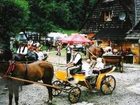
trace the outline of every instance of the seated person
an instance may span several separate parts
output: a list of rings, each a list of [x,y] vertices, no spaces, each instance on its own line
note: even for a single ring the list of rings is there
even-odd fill
[[[113,49],[113,54],[115,55],[119,55],[119,53],[117,49]]]
[[[85,74],[86,77],[90,76],[92,74],[91,65],[92,67],[91,60],[89,59],[87,59],[86,62],[85,61],[82,65],[82,70]]]
[[[32,45],[29,49],[27,55],[27,57],[29,62],[36,61],[38,58],[38,56],[35,51],[36,47]]]
[[[37,53],[38,59],[39,60],[43,60],[45,58],[43,53],[38,46],[35,51],[36,55]]]
[[[69,76],[71,79],[72,75],[73,75],[79,72],[81,72],[82,66],[82,57],[80,53],[78,53],[76,48],[74,48],[73,47],[72,52],[73,53],[70,61],[67,65],[68,67],[68,74],[72,74]]]
[[[106,51],[105,52],[103,55],[104,56],[109,55],[113,55],[112,51],[113,50],[109,49]]]
[[[103,59],[101,58],[97,58],[96,63],[93,69],[94,70],[99,70],[103,69],[105,65],[104,66]]]
[[[17,51],[17,55],[18,54],[26,55],[28,50],[27,44],[25,44],[21,43]]]
[[[93,70],[98,70],[96,71],[103,69],[104,69],[104,65],[103,60],[102,58],[97,58],[96,64],[89,59],[87,59],[87,61],[83,63],[82,67],[82,71],[86,72],[85,73],[86,78],[87,77],[92,75],[93,73],[92,69]]]
[[[26,60],[25,56],[27,55],[28,49],[27,44],[21,43],[20,44],[20,45],[17,51],[17,53],[14,58],[16,61],[21,61]]]

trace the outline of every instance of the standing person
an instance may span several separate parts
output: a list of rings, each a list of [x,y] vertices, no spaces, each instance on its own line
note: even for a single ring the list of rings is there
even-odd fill
[[[61,56],[61,47],[62,47],[60,42],[58,42],[57,47],[57,51],[56,55]]]
[[[71,49],[73,49],[69,46],[71,45],[69,43],[66,48],[66,63],[69,63],[71,58],[71,53],[72,53]]]
[[[69,76],[69,80],[73,80],[72,75],[73,75],[81,71],[82,67],[82,57],[80,53],[78,52],[76,48],[73,48],[72,52],[73,50],[73,54],[70,61],[67,65],[68,65],[68,74],[71,74]]]
[[[15,40],[13,45],[16,49],[16,52],[18,50],[19,46],[19,41]]]
[[[51,38],[47,38],[46,41],[46,46],[48,53],[50,51],[51,45]]]

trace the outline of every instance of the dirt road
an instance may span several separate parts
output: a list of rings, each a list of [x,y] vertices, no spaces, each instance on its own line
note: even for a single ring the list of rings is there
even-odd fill
[[[116,81],[116,87],[114,91],[111,95],[103,95],[99,92],[98,91],[90,92],[85,88],[82,92],[82,94],[79,102],[73,105],[140,105],[140,65],[138,65],[124,64],[124,73],[117,72],[113,72],[112,75],[115,77]],[[33,84],[34,85],[24,86],[22,91],[20,93],[20,98],[19,105],[46,105],[46,102],[48,98],[47,96],[47,92],[45,87],[39,85]],[[66,93],[64,93],[57,97],[54,97],[53,101],[53,105],[71,105],[69,101]],[[0,79],[0,105],[7,105],[8,103],[8,92],[3,90],[4,86],[4,82]],[[57,58],[57,63],[64,63],[65,61],[63,57],[62,58],[57,56],[56,57],[48,58],[48,60],[50,60],[53,62],[54,59],[55,62]],[[55,65],[55,69],[60,67],[57,66],[57,68]],[[53,60],[51,60],[52,58]],[[59,58],[59,62],[58,60]]]

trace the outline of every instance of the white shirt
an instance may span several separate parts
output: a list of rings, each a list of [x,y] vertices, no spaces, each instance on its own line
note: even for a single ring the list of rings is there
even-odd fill
[[[39,51],[40,52],[36,52],[38,56],[38,60],[43,60],[44,59],[44,55],[43,52]]]
[[[39,44],[41,43],[37,42],[35,43],[36,47],[39,47],[41,45]]]
[[[113,55],[113,53],[111,52],[105,52],[103,55],[103,56],[108,55]]]
[[[71,53],[71,51],[70,47],[67,47],[66,51],[67,49],[67,53]]]
[[[21,47],[19,47],[17,51],[18,54],[21,54],[26,55],[28,51],[28,48],[23,46]]]
[[[32,39],[31,41],[30,39],[28,42],[28,45],[32,45],[33,43]]]
[[[102,62],[102,58],[97,58],[97,62],[95,66],[94,67],[95,70],[100,70],[104,68],[104,63]]]
[[[82,64],[82,71],[86,72],[85,73],[85,76],[90,76],[92,73],[92,71],[90,67],[91,65],[89,63],[85,62]]]
[[[81,59],[81,55],[78,53],[75,54],[76,56],[74,59],[72,55],[70,62],[74,63],[75,64]]]
[[[94,68],[98,70],[100,70],[104,68],[104,64],[100,62],[101,63],[97,63]]]

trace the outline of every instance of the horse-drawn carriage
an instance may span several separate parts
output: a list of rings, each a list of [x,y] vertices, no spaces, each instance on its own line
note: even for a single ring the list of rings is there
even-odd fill
[[[8,84],[9,92],[9,105],[13,105],[12,104],[13,95],[15,95],[15,101],[16,105],[18,105],[19,97],[19,87],[21,84],[22,82],[23,86],[25,82],[31,83],[35,83],[34,82],[30,82],[28,81],[33,81],[37,82],[38,80],[42,80],[44,84],[49,84],[45,86],[48,88],[49,99],[48,102],[51,102],[53,97],[52,96],[52,95],[56,96],[60,94],[63,91],[68,92],[69,96],[68,94],[69,101],[72,103],[77,103],[81,95],[81,91],[80,86],[84,86],[88,88],[89,90],[93,90],[94,89],[99,90],[104,94],[111,94],[115,88],[116,84],[115,78],[111,75],[107,75],[110,73],[113,71],[114,71],[115,67],[111,67],[103,69],[99,71],[94,71],[92,72],[98,75],[89,76],[87,79],[86,76],[82,72],[77,74],[73,75],[74,81],[77,81],[74,84],[69,81],[68,78],[68,74],[67,70],[59,70],[55,72],[55,77],[56,75],[57,80],[52,83],[54,73],[54,69],[52,64],[48,62],[44,61],[37,61],[29,64],[20,62],[10,62],[7,60],[12,59],[12,53],[11,56],[9,57],[10,58],[5,60],[6,56],[10,55],[11,54],[9,54],[2,52],[1,51],[0,56],[1,60],[0,65],[1,68],[0,73],[3,77],[8,77],[9,81],[10,79],[10,84]],[[9,75],[13,77],[15,78],[10,78]],[[53,89],[52,86],[49,85],[53,85]],[[26,82],[25,80],[26,78]]]
[[[112,75],[107,75],[110,73],[114,71],[115,67],[111,66],[110,66],[106,68],[98,71],[93,70],[93,75],[91,76],[86,77],[84,73],[83,72],[77,73],[73,75],[74,80],[72,82],[68,80],[68,71],[66,70],[57,70],[55,73],[56,79],[53,83],[53,86],[60,87],[60,89],[55,89],[54,87],[53,91],[53,95],[55,96],[58,96],[61,92],[65,92],[68,93],[68,98],[71,103],[75,103],[79,101],[81,95],[81,91],[80,87],[82,86],[87,87],[91,92],[94,89],[100,91],[104,94],[111,94],[115,88],[116,84],[116,80],[115,79]]]
[[[100,47],[92,46],[91,45],[87,51],[87,54],[90,59],[97,59],[97,57],[102,57],[104,60],[105,65],[111,65],[116,66],[117,69],[121,72],[123,72],[123,56],[121,55],[115,55],[111,54],[107,55],[103,55],[104,53],[103,49]]]
[[[105,65],[112,65],[116,66],[117,69],[121,72],[123,72],[123,56],[119,55],[107,55],[103,56],[103,57]]]

